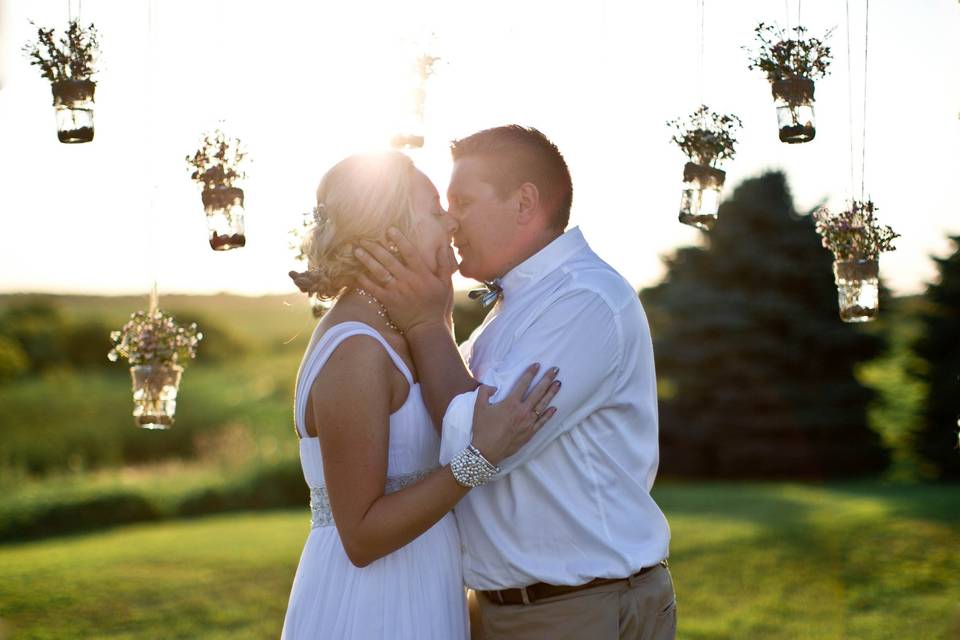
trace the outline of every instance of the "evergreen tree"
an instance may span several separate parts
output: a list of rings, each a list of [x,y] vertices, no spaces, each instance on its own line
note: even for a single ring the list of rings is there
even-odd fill
[[[666,260],[669,272],[662,283],[640,293],[651,320],[661,392],[661,466],[662,472],[703,476],[820,477],[863,474],[882,470],[888,459],[877,434],[867,427],[866,410],[873,393],[854,378],[854,365],[879,354],[882,340],[840,320],[832,272],[832,255],[822,248],[811,217],[797,215],[783,174],[770,173],[745,181],[721,207],[719,221],[703,248],[685,247]]]
[[[960,235],[951,238],[956,246],[955,252],[946,259],[936,259],[939,270],[939,282],[928,286],[926,294],[927,306],[921,315],[924,331],[916,346],[917,355],[928,363],[922,376],[928,387],[928,397],[922,427],[916,438],[918,453],[933,466],[941,478],[960,479],[960,451],[958,447],[958,419],[960,415]]]

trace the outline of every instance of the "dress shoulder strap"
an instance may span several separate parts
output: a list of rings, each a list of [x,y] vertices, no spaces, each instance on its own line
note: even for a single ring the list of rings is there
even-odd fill
[[[395,365],[404,376],[411,387],[415,384],[412,373],[404,361],[377,330],[369,325],[356,321],[349,321],[339,323],[328,328],[305,357],[298,372],[295,395],[295,426],[300,437],[309,437],[303,425],[306,412],[306,405],[309,392],[314,380],[335,350],[348,338],[357,335],[364,335],[374,338],[382,345]]]

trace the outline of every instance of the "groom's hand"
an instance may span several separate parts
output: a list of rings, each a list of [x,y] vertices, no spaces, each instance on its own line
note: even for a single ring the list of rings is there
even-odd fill
[[[367,273],[358,275],[358,283],[386,306],[392,320],[402,329],[407,332],[420,325],[439,323],[449,326],[453,295],[452,276],[457,267],[451,246],[444,247],[438,253],[436,274],[427,266],[416,247],[398,230],[391,228],[388,232],[389,239],[396,247],[403,261],[398,260],[389,250],[379,243],[363,242],[355,251],[355,256],[364,266]]]

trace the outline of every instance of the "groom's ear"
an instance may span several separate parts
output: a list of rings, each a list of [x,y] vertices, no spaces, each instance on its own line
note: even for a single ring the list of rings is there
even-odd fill
[[[521,225],[525,225],[531,222],[534,218],[539,206],[539,190],[533,183],[527,182],[521,185],[518,189],[517,204],[517,222]]]

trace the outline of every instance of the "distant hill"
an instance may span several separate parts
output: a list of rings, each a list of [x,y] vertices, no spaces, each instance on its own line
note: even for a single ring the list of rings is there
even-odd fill
[[[191,318],[206,318],[243,340],[253,349],[287,343],[299,349],[305,348],[315,321],[310,312],[307,298],[302,295],[272,295],[252,297],[227,294],[205,295],[171,295],[161,295],[160,308],[177,316],[182,315]],[[0,294],[0,312],[8,306],[34,302],[44,302],[57,306],[69,320],[101,320],[111,326],[119,329],[134,311],[148,308],[147,296],[99,296],[20,293],[14,294]]]
[[[307,298],[301,294],[253,296],[243,296],[223,293],[212,295],[191,295],[177,294],[161,295],[160,309],[191,319],[205,318],[242,340],[252,349],[281,346],[301,350],[305,348],[316,321],[311,314]],[[120,328],[135,310],[148,308],[147,296],[104,296],[34,293],[11,294],[0,294],[0,312],[8,306],[36,302],[44,302],[57,306],[69,320],[101,320],[111,327]],[[469,300],[466,291],[456,291],[455,296],[455,316],[458,342],[462,342],[483,319],[489,309],[484,309],[477,302]]]

